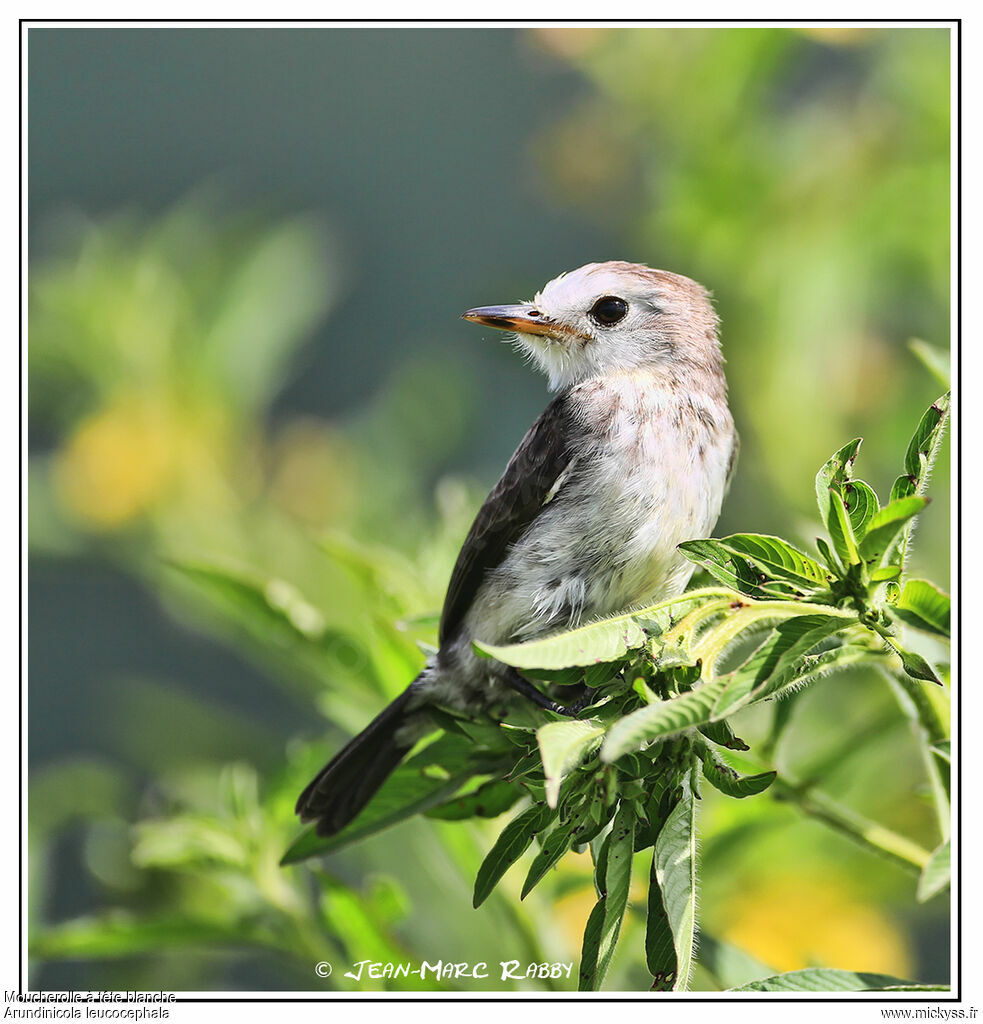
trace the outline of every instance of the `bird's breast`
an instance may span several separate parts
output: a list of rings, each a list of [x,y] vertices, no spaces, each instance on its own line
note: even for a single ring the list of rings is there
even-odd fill
[[[676,549],[681,541],[709,535],[720,513],[734,440],[733,425],[727,406],[696,391],[671,391],[631,380],[596,390],[583,410],[593,451],[593,473],[583,489],[598,496],[595,515],[591,517],[591,530],[599,547],[607,552],[609,571],[599,566],[594,588],[596,613],[605,614],[637,604],[667,597],[682,589],[691,574],[691,565]]]
[[[478,601],[483,626],[493,622],[500,639],[526,639],[668,597],[683,590],[693,567],[676,549],[681,541],[709,535],[720,512],[734,437],[730,413],[697,393],[681,396],[631,379],[601,386],[596,384],[582,396],[578,414],[581,425],[573,464],[528,532],[515,544]]]

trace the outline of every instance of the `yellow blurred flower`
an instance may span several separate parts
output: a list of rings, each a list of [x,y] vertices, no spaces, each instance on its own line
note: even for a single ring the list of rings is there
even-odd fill
[[[719,924],[707,922],[708,928],[776,970],[789,971],[818,965],[842,969],[870,971],[904,977],[912,974],[912,954],[905,937],[888,918],[855,896],[843,877],[813,874],[776,875],[742,887],[712,915]]]
[[[126,396],[80,421],[57,457],[55,468],[55,480],[62,502],[71,513],[93,528],[110,530],[125,525],[143,514],[162,496],[174,477],[176,459],[171,417],[159,404],[138,396]]]

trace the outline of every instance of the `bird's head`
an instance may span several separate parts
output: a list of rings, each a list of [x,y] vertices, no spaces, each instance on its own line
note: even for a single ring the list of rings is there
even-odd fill
[[[470,309],[462,317],[471,321],[513,333],[517,344],[548,376],[551,388],[557,389],[594,377],[649,367],[675,373],[689,368],[719,375],[722,361],[717,334],[717,318],[705,289],[695,281],[676,274],[626,262],[591,263],[550,281],[530,302]]]

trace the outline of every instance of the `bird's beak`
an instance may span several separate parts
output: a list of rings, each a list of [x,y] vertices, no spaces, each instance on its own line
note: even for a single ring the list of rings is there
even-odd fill
[[[462,314],[462,318],[472,322],[498,329],[522,333],[543,335],[555,333],[558,327],[557,323],[531,305],[525,304],[507,305],[482,307],[471,309]]]

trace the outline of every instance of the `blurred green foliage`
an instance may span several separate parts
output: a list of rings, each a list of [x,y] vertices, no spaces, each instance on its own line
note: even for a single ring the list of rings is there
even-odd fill
[[[271,415],[271,404],[289,374],[302,372],[302,348],[345,286],[344,255],[316,218],[234,213],[199,195],[158,218],[63,219],[50,224],[30,278],[30,545],[36,559],[100,558],[136,577],[177,617],[261,665],[282,695],[311,709],[311,732],[289,744],[280,774],[262,778],[249,762],[255,739],[229,708],[202,707],[194,755],[155,759],[167,726],[167,699],[157,700],[155,716],[121,716],[140,686],[119,691],[121,725],[150,782],[103,757],[52,764],[30,780],[31,955],[84,962],[99,988],[346,987],[340,972],[318,980],[312,965],[322,959],[574,960],[594,897],[590,864],[563,864],[520,904],[520,879],[509,876],[478,912],[471,909],[472,880],[501,823],[412,820],[316,867],[276,865],[297,832],[291,801],[328,752],[406,684],[421,663],[455,553],[484,488],[433,475],[462,432],[475,379],[461,362],[399,359],[369,406],[339,422]],[[530,31],[522,42],[541,60],[559,60],[582,71],[590,97],[557,117],[529,144],[541,170],[543,195],[616,229],[624,248],[611,255],[682,271],[713,288],[721,315],[735,410],[745,444],[720,533],[749,529],[811,541],[812,471],[846,437],[863,434],[870,483],[886,495],[913,417],[939,390],[906,345],[912,336],[947,344],[949,282],[949,37],[943,29],[552,29]],[[912,879],[766,797],[738,803],[707,794],[703,802],[703,948],[694,988],[724,987],[761,977],[754,958],[775,971],[821,964],[942,980],[947,911],[943,897],[912,910]],[[915,739],[884,684],[863,673],[842,673],[795,701],[778,767],[801,779],[822,775],[830,795],[930,847],[936,826]],[[63,844],[79,844],[103,910],[71,921],[50,920],[49,903]],[[943,451],[911,573],[947,583],[948,466]],[[643,964],[622,953],[610,966],[608,988],[641,989],[651,984]],[[621,950],[642,946],[644,893],[631,893]],[[742,736],[766,744],[771,721],[755,707],[742,712]]]

